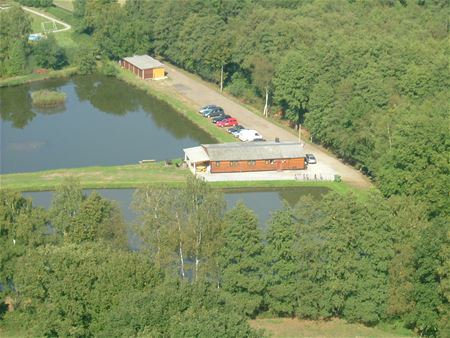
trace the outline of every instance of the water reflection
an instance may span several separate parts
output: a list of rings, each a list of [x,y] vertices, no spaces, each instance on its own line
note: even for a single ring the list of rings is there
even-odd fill
[[[265,228],[268,221],[272,213],[283,208],[283,203],[287,203],[291,206],[296,205],[302,196],[310,195],[315,199],[319,199],[330,190],[326,188],[314,187],[303,187],[301,188],[265,189],[239,189],[227,190],[224,192],[227,205],[227,209],[234,207],[238,201],[241,201],[254,211],[258,217],[261,227]],[[103,197],[117,202],[124,218],[128,222],[132,222],[137,218],[130,206],[133,197],[134,189],[99,189],[98,191]],[[49,208],[53,192],[31,192],[23,194],[32,198],[34,205]],[[88,194],[94,190],[85,190],[84,192]]]
[[[191,122],[176,112],[167,104],[148,95],[143,91],[134,88],[114,78],[97,75],[90,76],[78,76],[68,79],[55,79],[14,87],[0,88],[1,144],[1,173],[32,171],[60,168],[100,165],[113,165],[134,163],[143,159],[152,159],[161,160],[182,157],[182,148],[204,143],[213,143],[214,139]],[[32,107],[30,93],[42,89],[58,90],[65,93],[67,97],[65,107],[54,109],[36,109]]]

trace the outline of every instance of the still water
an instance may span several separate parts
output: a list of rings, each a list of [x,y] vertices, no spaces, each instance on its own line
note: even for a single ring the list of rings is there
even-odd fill
[[[91,76],[76,76],[69,79],[58,79],[43,81],[14,87],[0,88],[0,123],[1,127],[0,148],[0,173],[25,172],[61,168],[101,165],[115,165],[135,163],[143,159],[162,160],[183,157],[182,149],[202,143],[215,143],[209,135],[172,109],[169,105],[117,79],[98,75]],[[32,107],[30,93],[42,89],[57,90],[65,93],[67,97],[64,108],[40,110]]]
[[[326,188],[314,187],[302,187],[300,188],[268,189],[241,189],[232,191],[228,190],[224,192],[228,210],[235,206],[238,201],[244,202],[249,208],[253,210],[258,217],[261,227],[265,228],[271,214],[272,213],[282,208],[284,203],[288,203],[291,207],[297,204],[302,196],[311,195],[314,199],[319,199],[330,190]],[[136,218],[135,213],[130,207],[134,191],[134,189],[98,189],[97,192],[107,199],[116,201],[120,209],[125,220],[132,223]],[[22,195],[32,197],[34,205],[46,208],[50,206],[53,192],[29,192]],[[86,190],[85,193],[89,194],[93,190]]]

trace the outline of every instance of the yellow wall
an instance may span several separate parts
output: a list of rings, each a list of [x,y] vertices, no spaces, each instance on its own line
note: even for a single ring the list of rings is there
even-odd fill
[[[153,71],[153,78],[160,78],[165,76],[165,73],[164,68],[154,68]]]

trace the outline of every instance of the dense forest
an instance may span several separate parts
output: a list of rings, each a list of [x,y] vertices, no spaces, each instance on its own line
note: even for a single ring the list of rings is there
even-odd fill
[[[407,327],[424,336],[441,337],[450,336],[450,170],[448,8],[447,0],[391,0],[361,1],[235,0],[151,1],[129,0],[123,5],[111,0],[74,0],[75,35],[85,37],[77,55],[69,58],[53,37],[30,45],[27,40],[31,27],[27,15],[19,7],[0,12],[0,75],[4,77],[25,74],[35,67],[57,69],[76,62],[81,73],[94,71],[96,58],[116,60],[132,54],[147,53],[162,58],[217,84],[224,73],[224,90],[262,109],[267,94],[271,117],[306,127],[313,141],[322,144],[372,178],[380,190],[366,198],[331,193],[318,202],[305,198],[295,207],[286,207],[273,215],[266,232],[258,228],[256,216],[242,204],[226,213],[223,196],[200,182],[188,181],[184,189],[139,189],[132,205],[140,216],[135,225],[124,224],[116,205],[94,193],[85,196],[75,182],[69,181],[59,188],[48,211],[35,207],[18,193],[0,191],[0,291],[16,308],[9,313],[4,305],[0,310],[0,322],[7,327],[22,327],[31,336],[249,337],[262,335],[249,327],[246,319],[263,315],[317,319],[338,317],[372,326],[385,321]],[[138,251],[129,249],[130,232],[140,238]]]
[[[449,241],[444,219],[427,220],[426,206],[409,199],[394,197],[386,199],[379,193],[373,193],[364,201],[352,195],[328,194],[319,201],[304,197],[295,208],[287,206],[274,214],[263,233],[253,212],[242,203],[225,213],[224,195],[191,178],[183,189],[143,188],[134,192],[133,207],[139,216],[134,225],[127,226],[122,219],[116,205],[95,193],[85,196],[76,181],[68,179],[56,192],[49,210],[33,207],[30,200],[12,192],[0,191],[1,247],[0,259],[2,288],[16,311],[2,311],[1,318],[6,327],[20,327],[31,336],[116,337],[251,337],[263,334],[251,329],[245,319],[264,315],[318,319],[338,316],[349,321],[374,325],[384,321],[398,322],[425,335],[438,336],[449,331]],[[130,232],[137,238],[136,251],[129,251]]]

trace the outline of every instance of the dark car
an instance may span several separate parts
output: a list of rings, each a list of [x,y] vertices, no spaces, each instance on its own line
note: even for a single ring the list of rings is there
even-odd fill
[[[220,115],[212,118],[212,122],[215,123],[216,123],[223,120],[227,119],[231,117],[230,115],[222,114],[224,115]]]
[[[242,129],[246,129],[241,125],[237,125],[233,127],[227,129],[228,133],[233,134],[234,132],[238,132]]]
[[[220,116],[225,115],[223,109],[216,109],[212,111],[205,117],[207,117],[212,118]]]
[[[204,117],[209,117],[218,116],[222,114],[224,114],[224,110],[220,107],[215,107],[217,108],[213,108],[205,110],[203,114]]]
[[[307,154],[305,155],[306,159],[306,162],[309,164],[316,164],[317,162],[317,161],[314,155],[312,154]]]
[[[205,111],[216,108],[221,108],[219,107],[218,106],[213,104],[209,104],[209,105],[204,106],[199,109],[199,113],[203,114]]]

